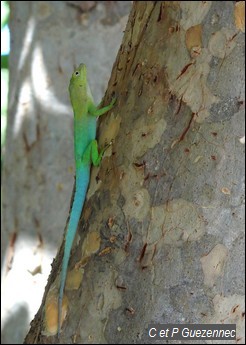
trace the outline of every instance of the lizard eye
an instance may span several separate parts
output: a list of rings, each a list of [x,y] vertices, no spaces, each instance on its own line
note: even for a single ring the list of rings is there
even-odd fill
[[[75,73],[76,77],[77,76],[80,74],[77,70]]]

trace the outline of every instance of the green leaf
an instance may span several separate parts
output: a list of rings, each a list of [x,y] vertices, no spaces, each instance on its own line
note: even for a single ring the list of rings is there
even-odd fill
[[[1,55],[1,69],[8,69],[8,63],[9,55]]]

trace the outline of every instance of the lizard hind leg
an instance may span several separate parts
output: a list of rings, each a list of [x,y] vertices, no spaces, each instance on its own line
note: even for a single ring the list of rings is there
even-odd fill
[[[102,159],[104,153],[111,144],[106,145],[99,153],[97,140],[92,140],[87,147],[82,157],[82,163],[87,163],[87,164],[91,162],[95,166],[99,166],[100,163]]]

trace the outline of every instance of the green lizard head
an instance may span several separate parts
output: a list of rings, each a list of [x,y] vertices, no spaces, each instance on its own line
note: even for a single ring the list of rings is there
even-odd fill
[[[83,98],[85,98],[87,94],[87,70],[86,65],[82,63],[83,64],[80,64],[78,68],[76,68],[72,75],[70,80],[69,89],[70,97],[73,108],[75,107],[74,101],[76,104],[76,100]]]

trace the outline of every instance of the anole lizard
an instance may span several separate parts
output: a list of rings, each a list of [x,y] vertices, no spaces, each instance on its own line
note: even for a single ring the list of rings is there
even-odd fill
[[[95,166],[99,165],[105,149],[99,153],[96,138],[96,123],[97,117],[102,115],[111,109],[115,102],[114,98],[109,105],[102,108],[96,107],[93,100],[87,80],[87,70],[85,64],[81,64],[74,72],[71,77],[69,87],[70,99],[74,114],[74,151],[76,172],[75,193],[66,234],[65,239],[65,244],[62,264],[58,302],[58,338],[61,330],[61,323],[62,303],[67,272],[70,254],[72,246],[77,229],[80,217],[83,207],[90,178],[90,172],[91,162]]]

